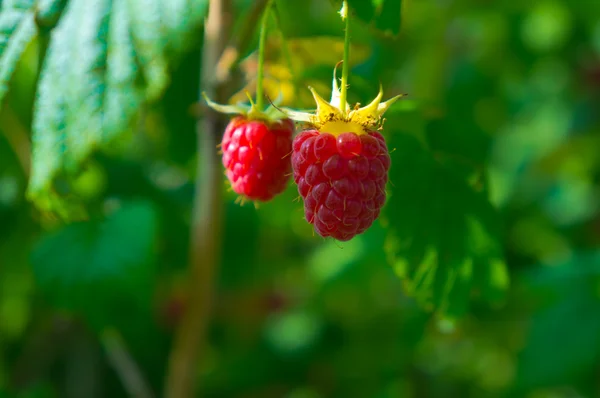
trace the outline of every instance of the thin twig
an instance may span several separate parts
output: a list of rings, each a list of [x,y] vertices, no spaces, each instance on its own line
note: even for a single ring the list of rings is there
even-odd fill
[[[152,398],[153,394],[139,367],[130,354],[120,334],[115,329],[107,329],[101,336],[101,340],[105,349],[109,361],[120,378],[129,396],[133,398]]]
[[[224,128],[223,118],[212,110],[206,110],[203,119],[197,121],[198,159],[196,189],[193,207],[193,216],[190,246],[190,266],[187,289],[189,302],[176,331],[168,365],[165,392],[165,398],[187,398],[195,396],[199,362],[203,357],[206,344],[206,338],[211,312],[214,278],[220,261],[222,217],[222,176],[219,157],[215,149]],[[226,13],[231,7],[228,0],[210,0],[208,16],[205,25],[205,33],[202,60],[202,71],[200,93],[205,92],[209,97],[221,102],[223,95],[215,80],[217,64],[225,45],[224,40],[229,29]]]

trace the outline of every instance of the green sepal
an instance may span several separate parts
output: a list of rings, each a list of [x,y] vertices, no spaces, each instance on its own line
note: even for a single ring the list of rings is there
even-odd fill
[[[289,118],[287,114],[279,108],[276,104],[282,102],[282,97],[280,94],[265,111],[260,110],[252,100],[249,94],[248,95],[250,105],[242,103],[226,105],[220,104],[213,101],[203,91],[202,95],[209,107],[220,113],[227,114],[234,114],[243,116],[249,120],[260,120],[270,123],[274,123],[284,119]]]

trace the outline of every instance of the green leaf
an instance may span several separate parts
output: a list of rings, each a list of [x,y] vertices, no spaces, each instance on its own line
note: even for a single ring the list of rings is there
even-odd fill
[[[36,21],[38,24],[40,26],[47,29],[52,28],[56,25],[65,6],[68,0],[38,0],[36,7]]]
[[[120,305],[138,308],[147,306],[150,301],[150,296],[156,270],[154,266],[154,247],[157,234],[157,216],[153,207],[144,202],[131,202],[124,204],[104,220],[73,223],[43,237],[34,248],[31,259],[36,282],[46,297],[57,307],[82,314],[96,325],[104,319],[110,319],[110,312],[118,310]]]
[[[167,64],[164,55],[164,50],[167,38],[163,33],[160,27],[160,3],[154,0],[130,0],[125,2],[127,3],[127,15],[130,15],[132,36],[140,63],[145,66],[143,73],[145,79],[148,84],[147,91],[149,99],[156,99],[162,92],[168,81],[167,72]]]
[[[543,302],[541,307],[532,316],[528,336],[523,350],[520,354],[516,385],[523,390],[544,386],[565,385],[575,383],[589,370],[593,368],[600,353],[600,317],[598,313],[600,298],[597,291],[600,284],[600,252],[578,253],[571,261],[551,267],[536,267],[528,278],[529,285],[526,302]],[[590,371],[589,377],[594,377]]]
[[[138,111],[143,103],[158,99],[169,84],[167,58],[184,50],[183,30],[192,31],[201,23],[206,10],[206,0],[183,1],[139,0],[116,1],[104,0],[72,0],[67,3],[60,21],[52,33],[38,88],[33,125],[33,148],[32,171],[28,194],[40,207],[51,207],[56,201],[52,184],[58,175],[73,175],[93,151],[106,148],[116,139],[131,130]]]
[[[352,12],[351,16],[359,19],[366,23],[370,26],[387,36],[396,36],[400,33],[402,9],[402,0],[348,0],[349,6]],[[341,6],[342,2],[338,0],[337,3]]]
[[[34,3],[33,0],[5,0],[3,5],[0,1],[0,105],[9,88],[9,83],[17,64],[29,43],[33,40],[37,32],[35,23],[33,7]]]
[[[508,281],[499,240],[499,221],[498,216],[483,192],[476,191],[465,178],[437,160],[412,136],[401,133],[391,134],[389,146],[393,150],[390,177],[393,187],[385,212],[390,231],[386,246],[388,254],[397,274],[405,279],[408,292],[413,295],[426,307],[451,316],[459,316],[466,312],[469,298],[476,293],[486,300],[496,302],[502,300]]]
[[[164,1],[158,1],[160,12],[160,16],[164,34],[168,37],[167,45],[170,54],[177,54],[184,50],[190,41],[199,39],[195,36],[200,36],[197,29],[204,18],[208,9],[208,4],[209,0],[174,0]]]

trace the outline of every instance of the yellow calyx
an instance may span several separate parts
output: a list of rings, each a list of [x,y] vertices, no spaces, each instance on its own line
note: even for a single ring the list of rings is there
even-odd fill
[[[350,132],[358,134],[364,134],[365,132],[363,126],[359,124],[348,122],[341,120],[334,120],[325,123],[319,127],[319,131],[323,133],[329,133],[335,136],[339,135],[346,132]]]
[[[397,100],[405,96],[405,94],[398,95],[382,103],[383,91],[381,86],[378,94],[374,100],[369,104],[361,108],[357,106],[351,111],[348,104],[340,104],[340,91],[337,84],[336,76],[336,70],[334,67],[334,75],[331,101],[327,101],[320,96],[311,86],[309,88],[315,100],[317,107],[314,113],[296,111],[289,109],[283,110],[291,119],[300,122],[306,122],[312,125],[320,131],[324,133],[329,133],[336,136],[345,132],[352,132],[358,134],[365,134],[369,131],[375,130],[380,128],[383,120],[382,116],[390,107]],[[342,106],[345,106],[345,112],[342,112]]]

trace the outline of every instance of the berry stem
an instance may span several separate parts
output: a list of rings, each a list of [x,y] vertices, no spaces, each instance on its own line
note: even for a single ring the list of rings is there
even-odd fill
[[[348,5],[348,1],[344,0],[341,12],[342,17],[345,21],[345,30],[344,47],[342,77],[341,85],[340,102],[341,111],[343,116],[346,117],[347,97],[347,91],[349,71],[349,63],[350,41],[350,15]]]
[[[267,28],[268,19],[272,4],[272,0],[269,0],[263,12],[260,29],[259,38],[259,46],[258,63],[256,97],[256,109],[259,111],[263,111],[264,103],[264,89],[263,85],[264,71],[264,66],[265,48]]]

